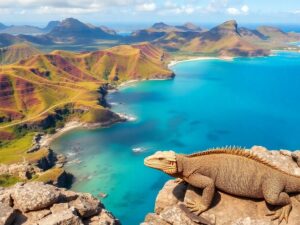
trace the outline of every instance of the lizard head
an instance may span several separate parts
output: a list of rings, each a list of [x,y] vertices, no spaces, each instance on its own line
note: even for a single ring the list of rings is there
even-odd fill
[[[159,151],[154,154],[144,159],[144,164],[149,167],[152,168],[160,170],[168,174],[173,174],[177,173],[176,153],[173,151]]]

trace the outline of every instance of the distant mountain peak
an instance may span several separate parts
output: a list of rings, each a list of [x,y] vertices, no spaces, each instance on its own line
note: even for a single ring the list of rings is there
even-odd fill
[[[189,29],[198,29],[199,27],[194,24],[190,22],[188,22],[183,25],[183,26]]]
[[[44,29],[43,27],[43,31],[45,32],[49,32],[56,27],[60,25],[60,21],[50,21]]]
[[[231,30],[231,29],[233,30],[237,30],[238,25],[236,21],[237,20],[230,20],[228,21],[227,21],[218,26],[218,27],[222,27],[220,28]]]
[[[74,27],[83,26],[87,26],[87,25],[78,20],[74,18],[67,18],[63,20],[60,24],[60,26],[65,27],[71,28]]]
[[[97,27],[90,24],[86,24],[74,18],[66,18],[48,34],[54,42],[81,42],[84,40],[91,39],[89,40],[96,39],[108,38],[110,39],[114,38],[118,35],[112,30],[107,28],[105,29],[100,28],[102,27]]]
[[[152,28],[157,29],[165,29],[170,27],[170,26],[162,22],[158,22],[160,23],[156,23],[152,25]]]
[[[9,26],[7,26],[2,23],[0,23],[0,30],[7,28]]]

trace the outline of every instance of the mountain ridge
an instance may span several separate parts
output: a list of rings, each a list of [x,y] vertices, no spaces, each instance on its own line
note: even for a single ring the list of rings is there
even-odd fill
[[[35,55],[43,53],[41,51],[29,44],[24,42],[25,43],[18,43],[13,45],[7,46],[9,47],[0,48],[0,64],[11,64],[28,58]]]
[[[62,106],[69,104],[78,109],[87,108],[98,111],[102,111],[105,109],[98,102],[98,88],[107,83],[117,84],[132,79],[171,78],[175,75],[166,67],[166,61],[168,57],[162,50],[147,43],[143,43],[136,45],[126,45],[118,46],[105,50],[82,53],[75,53],[64,51],[56,51],[45,54],[38,54],[14,64],[3,66],[0,75],[0,83],[3,87],[0,91],[0,116],[2,123],[10,123],[10,121],[22,121],[35,116],[53,106],[58,104]],[[49,114],[45,113],[41,118],[37,117],[35,120],[46,118]],[[54,110],[49,110],[50,114]]]

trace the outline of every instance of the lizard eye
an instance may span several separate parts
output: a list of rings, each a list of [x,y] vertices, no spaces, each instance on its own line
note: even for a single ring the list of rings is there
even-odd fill
[[[163,160],[163,158],[161,157],[157,158],[160,160]]]

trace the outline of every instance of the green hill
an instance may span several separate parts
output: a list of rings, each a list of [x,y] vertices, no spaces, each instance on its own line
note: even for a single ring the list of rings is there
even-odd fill
[[[17,62],[23,59],[26,59],[30,57],[41,53],[40,51],[31,45],[26,43],[21,43],[13,45],[12,45],[8,47],[0,48],[0,64],[9,64]]]
[[[16,124],[31,123],[47,119],[47,116],[55,112],[56,108],[62,108],[67,105],[70,111],[89,111],[89,109],[100,109],[104,108],[99,104],[99,90],[105,83],[115,84],[134,79],[169,78],[173,76],[173,73],[167,69],[165,64],[167,57],[162,50],[146,43],[131,46],[127,45],[119,46],[107,50],[91,52],[79,54],[63,51],[55,51],[49,54],[39,54],[14,64],[3,66],[0,75],[0,84],[2,88],[0,90],[0,128],[10,127],[11,124]]]

